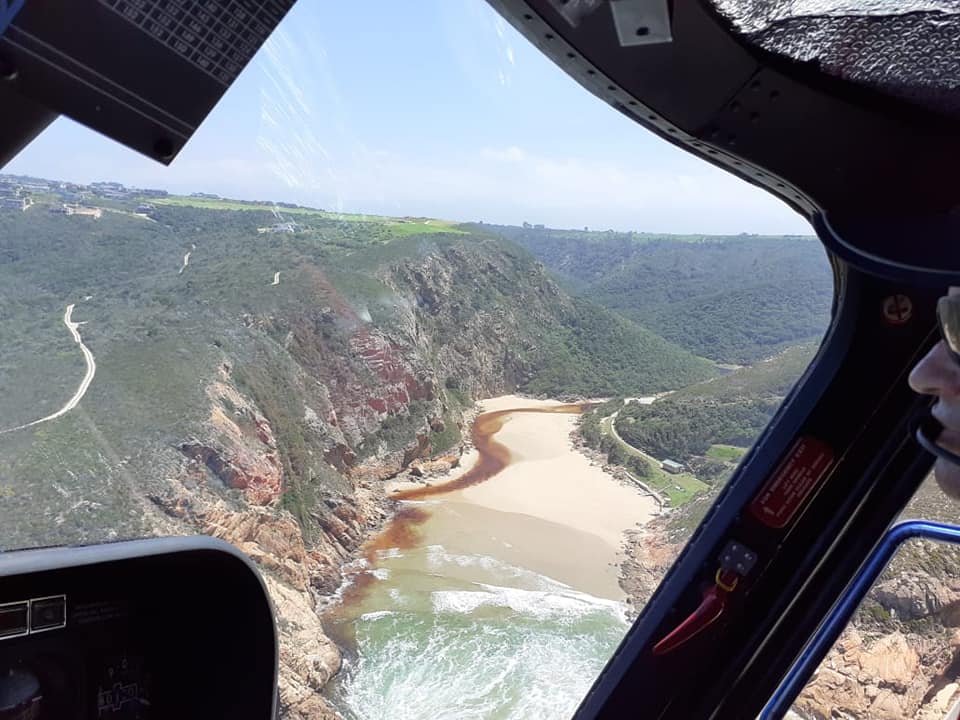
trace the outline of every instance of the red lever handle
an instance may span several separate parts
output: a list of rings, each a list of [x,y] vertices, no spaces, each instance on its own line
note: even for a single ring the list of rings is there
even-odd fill
[[[651,651],[655,655],[663,655],[670,652],[685,643],[715,622],[722,614],[726,607],[729,594],[736,586],[738,578],[734,573],[718,571],[715,585],[709,587],[703,593],[703,598],[696,610],[679,625],[656,644]]]

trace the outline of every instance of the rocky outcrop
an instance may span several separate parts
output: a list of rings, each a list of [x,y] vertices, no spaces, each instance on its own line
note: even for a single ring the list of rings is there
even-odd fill
[[[412,400],[433,398],[434,392],[429,382],[417,377],[411,364],[405,360],[400,348],[397,344],[390,341],[381,333],[362,327],[350,337],[350,348],[363,362],[382,384],[382,389],[374,396],[367,397],[366,402],[369,407],[384,416],[399,411],[406,410]]]
[[[428,435],[424,433],[417,433],[414,442],[406,448],[390,452],[380,452],[373,457],[348,469],[348,475],[356,481],[382,481],[392,479],[408,468],[412,463],[421,458],[428,457],[432,450]]]
[[[942,572],[951,565],[938,556],[938,548],[920,546],[899,557],[897,564],[885,573],[795,703],[790,718],[805,720],[832,720],[836,718],[871,720],[899,720],[906,718],[941,720],[960,698],[960,579]],[[636,609],[646,603],[682,548],[697,509],[695,503],[655,519],[628,537],[621,569],[621,584]]]
[[[325,635],[316,609],[317,595],[314,586],[319,585],[325,589],[338,580],[340,564],[350,551],[343,545],[323,544],[308,551],[299,526],[290,514],[262,508],[232,510],[223,503],[208,497],[199,498],[194,494],[167,499],[166,508],[207,534],[233,544],[259,566],[274,607],[279,637],[279,694],[283,717],[298,720],[338,718],[320,693],[331,676],[339,670],[341,659],[337,646]]]
[[[460,453],[448,453],[440,456],[425,460],[416,460],[410,463],[408,470],[411,476],[418,478],[427,478],[445,474],[460,465]]]
[[[150,498],[168,516],[182,521],[185,530],[202,532],[230,543],[245,553],[260,569],[275,609],[280,647],[279,690],[283,717],[292,720],[338,718],[319,692],[340,666],[340,654],[337,647],[324,633],[317,609],[320,598],[331,593],[340,583],[342,566],[367,534],[381,525],[388,515],[377,493],[361,487],[357,495],[325,506],[323,532],[309,543],[305,541],[299,523],[287,512],[276,508],[253,506],[232,506],[209,490],[182,482],[163,497]],[[190,470],[186,467],[182,480],[189,481]]]
[[[341,582],[341,569],[368,535],[381,526],[390,514],[381,487],[357,479],[346,493],[336,494],[328,489],[307,509],[308,526],[282,507],[285,473],[278,456],[281,450],[271,423],[257,405],[234,386],[228,370],[222,367],[219,377],[206,388],[211,410],[202,433],[177,445],[182,457],[180,471],[168,481],[166,491],[149,496],[152,504],[184,532],[200,532],[229,542],[247,555],[260,569],[275,607],[280,645],[279,690],[283,717],[292,720],[338,717],[319,692],[341,665],[338,647],[324,634],[317,608],[322,598],[334,592]],[[419,442],[406,451],[414,457],[430,447]],[[353,453],[344,452],[340,461],[349,466]],[[307,411],[304,419],[322,422]],[[402,461],[404,450],[395,453]]]
[[[620,584],[627,596],[628,602],[635,608],[641,608],[645,605],[681,550],[682,544],[665,542],[662,532],[663,520],[654,520],[641,530],[628,532],[624,555],[621,565],[621,573]]]
[[[284,717],[296,720],[331,720],[340,717],[328,704],[320,693],[330,678],[339,670],[341,662],[340,652],[335,644],[325,636],[319,617],[309,599],[309,595],[293,591],[287,586],[268,577],[267,586],[274,604],[280,627],[280,657],[279,690],[281,710]]]
[[[960,633],[954,632],[935,639],[898,631],[870,636],[853,624],[843,634],[796,702],[794,709],[801,717],[822,720],[838,717],[867,718],[879,720],[900,720],[904,718],[943,718],[949,708],[960,699],[955,677],[945,678],[943,673],[951,663],[944,664],[947,659],[956,657],[960,651]]]
[[[475,398],[495,395],[514,388],[532,375],[536,359],[543,350],[539,336],[548,328],[557,326],[559,317],[573,312],[573,305],[539,265],[530,264],[522,276],[514,256],[499,249],[494,252],[481,243],[472,245],[451,245],[421,257],[404,259],[380,274],[381,281],[392,290],[396,300],[396,319],[391,332],[402,345],[428,349],[435,360],[441,382],[452,381],[462,391]]]
[[[179,444],[179,450],[193,462],[189,471],[199,479],[205,469],[228,488],[242,490],[246,501],[255,505],[266,505],[278,500],[283,490],[283,471],[276,440],[269,422],[249,400],[228,383],[228,368],[220,367],[220,378],[208,385],[207,394],[211,401],[211,408],[206,436],[213,441],[196,439]]]
[[[960,580],[953,578],[934,577],[926,573],[916,572],[902,572],[883,580],[871,591],[872,598],[896,620],[907,621],[933,616],[938,616],[941,623],[948,627],[960,626]]]
[[[904,546],[870,594],[796,703],[796,709],[803,718],[833,718],[841,711],[851,717],[890,720],[907,717],[940,720],[960,699],[957,683],[960,672],[960,578],[955,577],[956,565],[952,551],[931,542],[919,541]]]
[[[914,716],[923,699],[926,687],[916,681],[920,665],[920,656],[901,633],[895,633],[866,641],[854,626],[846,631],[807,687],[793,709],[803,717],[831,718],[841,713],[857,718],[898,719]]]
[[[311,577],[318,573],[317,550],[312,555],[307,550],[299,526],[289,514],[254,508],[243,511],[231,511],[220,505],[194,515],[204,533],[228,541],[242,551],[264,570],[296,591],[306,591],[311,585]]]

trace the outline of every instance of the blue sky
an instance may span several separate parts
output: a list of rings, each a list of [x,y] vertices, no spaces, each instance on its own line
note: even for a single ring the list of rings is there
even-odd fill
[[[557,227],[703,233],[808,233],[806,221],[771,196],[667,144],[595,98],[546,59],[480,0],[375,1],[371,3],[301,0],[170,167],[163,167],[62,118],[8,165],[4,171],[78,181],[111,180],[180,192],[207,191],[231,197],[293,201],[334,210],[511,223],[526,221]]]

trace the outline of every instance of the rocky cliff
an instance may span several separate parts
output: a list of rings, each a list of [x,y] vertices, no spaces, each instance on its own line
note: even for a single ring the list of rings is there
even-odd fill
[[[96,361],[96,374],[79,406],[58,419],[0,436],[0,523],[4,548],[175,533],[208,533],[232,543],[249,555],[263,572],[276,607],[281,638],[281,698],[287,718],[322,717],[329,712],[318,692],[340,663],[336,648],[324,635],[315,608],[341,584],[340,568],[391,513],[381,482],[408,467],[424,476],[458,461],[465,413],[474,399],[536,384],[542,391],[572,393],[615,386],[644,393],[708,376],[708,364],[564,293],[526,252],[496,237],[443,224],[371,219],[342,221],[320,212],[302,214],[293,234],[259,235],[272,216],[264,210],[225,211],[172,204],[157,207],[149,220],[117,200],[99,221],[50,213],[41,198],[28,212],[0,214],[0,308],[4,317],[4,345],[0,360],[1,430],[54,412],[83,377],[84,361],[61,319],[68,302]]]
[[[318,693],[341,663],[337,648],[324,634],[315,608],[339,586],[342,566],[390,513],[379,482],[409,467],[414,475],[430,474],[438,463],[447,468],[458,461],[463,411],[470,397],[498,394],[533,370],[522,355],[536,351],[536,338],[525,337],[525,328],[546,324],[566,300],[541,271],[517,284],[508,258],[455,247],[445,253],[404,260],[382,269],[378,277],[393,298],[393,323],[382,328],[364,320],[318,268],[305,268],[303,283],[314,301],[284,313],[245,316],[244,325],[280,342],[262,347],[258,364],[221,346],[223,358],[203,392],[209,415],[176,445],[182,457],[177,473],[149,499],[167,516],[180,522],[179,531],[199,531],[226,540],[244,551],[263,571],[276,608],[281,642],[281,700],[286,718],[324,717],[332,712]],[[510,306],[469,304],[457,282],[481,292],[511,282],[518,296]]]
[[[837,718],[888,720],[915,718],[922,720],[941,720],[960,699],[960,551],[930,542],[914,542],[904,547],[894,559],[794,705],[792,718],[806,720],[829,720]],[[629,538],[620,581],[635,608],[645,604],[679,552],[710,498],[705,497],[678,511],[654,520]],[[904,514],[957,522],[960,509],[945,502],[932,480],[923,485]]]

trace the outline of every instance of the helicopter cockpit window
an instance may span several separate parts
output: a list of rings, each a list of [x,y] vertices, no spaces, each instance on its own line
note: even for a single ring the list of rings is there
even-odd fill
[[[815,63],[818,69],[830,75],[939,112],[957,114],[960,110],[960,55],[956,50],[960,36],[960,8],[950,0],[785,0],[778,2],[757,2],[753,0],[714,0],[714,6],[747,41],[762,49],[800,63]]]
[[[168,168],[64,119],[58,120],[0,173],[0,550],[162,535],[206,533],[234,544],[257,563],[276,606],[280,644],[280,699],[285,719],[315,718],[331,705],[347,718],[562,718],[572,714],[670,565],[814,355],[829,321],[834,281],[826,254],[804,219],[762,191],[665,143],[584,90],[483,2],[380,3],[373,22],[368,4],[302,2],[296,5]]]

